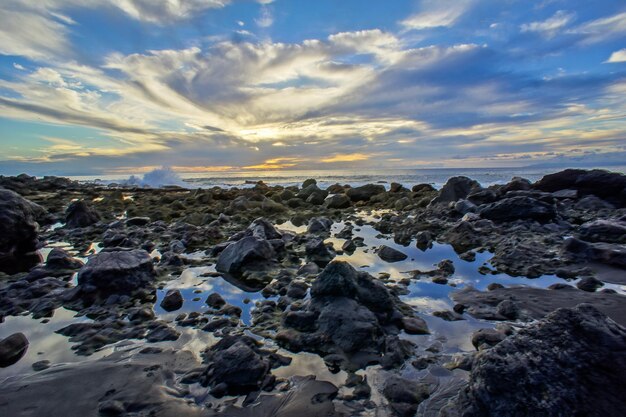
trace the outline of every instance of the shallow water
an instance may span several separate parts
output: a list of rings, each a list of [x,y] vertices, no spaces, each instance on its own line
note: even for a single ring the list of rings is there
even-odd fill
[[[522,285],[545,288],[555,283],[564,283],[563,279],[549,275],[534,279],[509,276],[505,274],[483,275],[477,271],[483,265],[489,266],[490,252],[477,253],[475,261],[466,261],[459,258],[450,245],[436,243],[425,251],[418,249],[413,241],[409,246],[398,245],[388,236],[383,236],[369,224],[354,226],[353,237],[362,237],[366,246],[357,248],[353,254],[339,254],[336,259],[344,260],[375,277],[387,273],[391,282],[413,277],[413,270],[427,271],[436,269],[436,264],[445,259],[452,260],[456,271],[449,280],[450,285],[435,284],[427,277],[409,282],[407,294],[400,297],[402,301],[415,308],[416,314],[426,321],[431,331],[429,335],[401,335],[417,344],[416,356],[427,354],[426,349],[435,345],[444,354],[473,351],[470,339],[473,332],[480,328],[495,326],[495,322],[475,319],[465,314],[464,320],[449,322],[432,315],[434,311],[449,310],[455,305],[449,297],[452,292],[469,285],[484,291],[492,282],[507,286]],[[245,326],[250,325],[252,312],[256,302],[264,299],[260,292],[245,291],[221,276],[215,276],[215,268],[201,251],[183,256],[205,265],[189,267],[179,274],[172,276],[158,292],[154,310],[158,318],[172,323],[181,334],[177,341],[156,343],[148,345],[190,350],[199,358],[203,350],[217,341],[213,334],[196,329],[176,325],[174,319],[182,313],[206,312],[210,309],[205,302],[209,294],[217,291],[228,303],[242,308],[241,323]],[[32,363],[45,359],[54,364],[93,360],[120,349],[133,349],[147,344],[142,340],[125,341],[106,347],[90,357],[74,355],[67,337],[54,333],[59,329],[72,323],[89,320],[83,317],[75,317],[73,312],[59,308],[47,324],[30,316],[8,317],[0,326],[0,339],[21,330],[31,342],[27,353],[18,363],[0,371],[0,381],[15,375],[33,372]],[[314,374],[320,379],[340,385],[345,381],[346,372],[331,373],[319,356],[309,353],[294,354],[279,348],[270,340],[265,340],[265,346],[293,359],[290,365],[272,371],[278,377]],[[159,304],[169,289],[179,289],[184,298],[183,308],[173,312],[165,312]],[[407,365],[401,372],[422,377],[428,375],[444,379],[458,377],[440,366],[421,371]],[[409,257],[405,261],[388,263],[379,258],[375,249],[384,244],[401,251]],[[333,236],[347,224],[339,222],[332,225],[331,237],[325,240],[340,249],[345,240]],[[361,371],[375,387],[381,379],[379,367],[373,366]],[[77,255],[66,242],[49,243],[41,252],[45,257],[53,247],[61,247]],[[306,226],[295,226],[290,221],[276,226],[280,229],[301,233],[306,231]],[[367,222],[376,222],[382,212],[358,214]],[[606,284],[605,288],[612,288],[626,295],[626,286]],[[89,252],[98,252],[102,247],[95,241]],[[372,398],[376,403],[378,394],[374,388]]]

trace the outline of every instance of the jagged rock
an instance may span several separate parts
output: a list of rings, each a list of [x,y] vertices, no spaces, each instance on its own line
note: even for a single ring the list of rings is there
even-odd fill
[[[220,253],[216,266],[217,271],[235,274],[242,272],[244,269],[261,267],[265,265],[275,256],[275,252],[272,246],[267,240],[252,236],[247,236],[240,240],[231,244]]]
[[[333,222],[329,219],[325,217],[315,217],[310,220],[307,228],[307,232],[315,234],[320,233],[329,233]]]
[[[430,205],[436,205],[436,204],[453,202],[464,199],[472,192],[480,190],[481,188],[480,184],[476,181],[464,176],[457,176],[449,179],[439,192],[438,196],[433,199],[430,203]]]
[[[81,269],[78,274],[78,284],[82,286],[91,286],[104,293],[112,293],[127,294],[147,286],[153,283],[156,275],[151,257],[146,251],[142,250],[105,249],[99,253],[90,257],[88,261]]]
[[[420,383],[393,375],[384,382],[383,394],[390,404],[390,406],[396,415],[400,417],[410,417],[414,416],[420,403],[430,397],[430,389],[428,384]]]
[[[35,219],[45,210],[41,207],[23,198],[18,194],[9,190],[0,189],[0,271],[11,273],[27,270],[38,262],[30,256],[32,262],[22,262],[22,258],[27,261],[27,254],[31,254],[37,249],[38,241],[38,225]]]
[[[492,348],[481,351],[474,360],[468,385],[458,396],[456,401],[444,415],[462,415],[467,417],[514,416],[566,416],[617,417],[622,415],[626,385],[626,329],[609,319],[592,306],[583,304],[571,309],[559,309],[540,321],[503,340]]]
[[[100,214],[92,207],[82,200],[78,200],[70,204],[66,212],[66,226],[72,228],[80,228],[90,226],[101,220]]]

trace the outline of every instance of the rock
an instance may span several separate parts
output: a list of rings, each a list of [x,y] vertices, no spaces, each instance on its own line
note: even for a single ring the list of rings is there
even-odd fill
[[[457,201],[454,206],[455,211],[456,211],[461,214],[464,215],[468,213],[473,213],[477,211],[477,207],[475,204],[468,200],[463,199],[458,201]]]
[[[201,379],[202,385],[214,387],[220,384],[225,384],[225,392],[230,395],[240,395],[259,390],[262,386],[271,369],[271,365],[269,361],[261,356],[261,352],[255,340],[247,336],[226,336],[206,351],[208,365]]]
[[[78,200],[70,204],[66,211],[66,226],[72,228],[81,228],[93,225],[94,224],[101,220],[100,214],[92,207],[82,200]]]
[[[0,341],[0,367],[5,368],[14,364],[20,360],[25,354],[29,346],[29,342],[23,333],[14,333]]]
[[[245,269],[253,269],[265,266],[275,255],[273,247],[267,240],[252,236],[248,236],[236,242],[232,243],[220,253],[216,266],[216,271],[225,272],[231,274],[237,274],[241,272]]]
[[[430,396],[430,390],[428,385],[414,381],[402,378],[393,374],[385,382],[383,390],[383,394],[390,404],[390,406],[396,415],[402,417],[410,417],[415,416],[419,404]]]
[[[503,195],[511,191],[523,191],[530,190],[532,186],[530,181],[524,178],[518,177],[514,177],[510,182],[501,187],[499,191]]]
[[[496,312],[505,318],[513,320],[518,318],[519,314],[519,308],[517,304],[511,300],[502,300],[496,307]]]
[[[182,295],[180,291],[176,289],[172,289],[167,292],[165,296],[161,302],[160,305],[164,310],[169,312],[179,310],[182,306],[184,301]]]
[[[336,254],[332,248],[332,246],[325,243],[323,238],[317,238],[317,237],[307,241],[305,245],[305,252],[308,260],[316,263],[320,265],[320,266],[324,266],[334,258]]]
[[[626,203],[626,194],[623,193],[626,188],[626,176],[619,173],[597,170],[568,169],[560,172],[544,176],[541,180],[534,184],[534,188],[539,190],[551,192],[567,189],[577,190],[582,195],[588,195],[592,194],[613,203],[615,203],[623,207]]]
[[[431,206],[437,204],[453,202],[466,198],[470,193],[482,189],[479,183],[467,177],[461,176],[457,176],[449,179],[439,192],[438,196],[433,199],[430,203]]]
[[[317,183],[316,179],[311,178],[306,180],[302,183],[302,184],[301,188],[303,189],[308,187],[312,185],[317,185]]]
[[[217,309],[219,309],[227,303],[219,293],[211,293],[208,297],[206,301],[206,304],[212,308]]]
[[[144,226],[148,225],[151,221],[152,220],[148,217],[134,217],[127,219],[125,222],[126,226],[132,227],[133,226]]]
[[[494,329],[484,328],[476,331],[472,334],[471,340],[472,344],[477,350],[481,350],[486,348],[495,346],[506,338],[506,335]]]
[[[368,201],[374,196],[386,192],[384,185],[368,184],[359,187],[351,188],[346,191],[346,195],[354,202],[363,201]]]
[[[246,231],[246,235],[256,237],[256,238],[265,240],[280,239],[282,238],[282,234],[277,230],[271,222],[263,218],[256,218],[248,227]]]
[[[428,334],[430,333],[427,325],[425,321],[418,317],[402,317],[402,327],[407,334],[417,335],[418,334]]]
[[[351,199],[345,194],[334,194],[325,200],[324,205],[329,209],[342,209],[347,208],[351,206]]]
[[[355,243],[352,239],[347,239],[342,245],[342,250],[347,253],[353,253],[356,249],[357,247]]]
[[[498,199],[498,196],[494,190],[487,188],[489,189],[482,189],[473,191],[467,196],[467,200],[476,205],[482,205],[492,203]]]
[[[557,214],[555,207],[553,205],[525,196],[516,196],[518,197],[506,198],[485,206],[481,206],[479,213],[481,217],[487,219],[499,222],[508,222],[518,220],[536,220],[542,222],[547,222],[556,218]]]
[[[32,365],[32,369],[36,372],[42,371],[48,369],[51,365],[50,361],[48,360],[43,360],[35,362]]]
[[[408,256],[402,252],[388,246],[383,245],[379,247],[377,254],[380,258],[385,261],[391,263],[407,260]]]
[[[83,266],[83,262],[70,256],[66,251],[60,248],[53,248],[49,253],[47,257],[46,264],[47,269],[66,270],[72,270],[81,268]]]
[[[582,278],[576,285],[578,289],[589,292],[593,292],[604,285],[603,283],[595,278],[591,277],[585,277],[587,278]]]
[[[37,250],[38,240],[38,225],[35,218],[44,211],[41,207],[23,198],[18,193],[0,188],[0,272],[14,273],[27,270],[38,262],[34,259],[30,262],[22,262],[21,259]]]
[[[394,182],[393,181],[390,185],[390,189],[389,192],[394,193],[396,193],[408,191],[408,190],[404,188],[402,184]]]
[[[578,232],[580,239],[590,242],[592,242],[626,243],[626,223],[610,220],[597,220],[589,222],[583,224],[579,227]]]
[[[335,261],[328,264],[319,276],[313,283],[311,290],[311,297],[317,297],[332,296],[337,297],[341,296],[346,297],[355,297],[357,290],[357,271],[349,264],[346,262]]]
[[[616,417],[622,415],[626,383],[626,329],[611,320],[591,306],[583,304],[571,309],[559,309],[538,322],[505,339],[492,348],[480,352],[474,360],[468,386],[462,390],[451,408],[464,416],[565,416]]]
[[[622,268],[626,268],[626,246],[601,242],[595,243],[588,243],[575,238],[569,237],[563,243],[562,250],[565,256],[576,262],[593,261],[615,266]]]
[[[565,189],[553,192],[552,194],[555,198],[560,199],[577,199],[578,197],[578,190]]]
[[[333,222],[329,219],[325,217],[315,217],[310,220],[308,224],[307,231],[309,233],[315,234],[322,233],[329,233]]]
[[[318,194],[323,196],[325,198],[328,194],[328,192],[324,190],[321,190],[316,184],[312,184],[304,188],[297,194],[297,198],[298,198],[305,201],[314,194]]]
[[[427,249],[432,246],[432,244],[433,238],[431,233],[427,231],[421,231],[416,234],[415,239],[416,237],[416,247],[423,251]]]
[[[78,284],[82,286],[92,286],[101,292],[108,293],[127,294],[151,285],[155,280],[156,275],[151,257],[145,250],[122,250],[118,248],[106,249],[91,257],[78,273]]]

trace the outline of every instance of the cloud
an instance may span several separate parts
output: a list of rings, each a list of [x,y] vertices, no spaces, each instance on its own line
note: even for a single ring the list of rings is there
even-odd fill
[[[261,5],[260,13],[259,17],[255,19],[255,23],[262,28],[267,28],[272,26],[274,22],[274,18],[271,9],[266,5],[272,2],[261,2],[262,6]]]
[[[448,0],[432,1],[423,2],[424,6],[422,11],[407,18],[399,23],[408,30],[420,30],[441,27],[449,27],[455,24],[466,11],[469,7],[471,2],[466,0]]]
[[[579,34],[584,36],[584,40],[583,43],[590,44],[595,43],[622,36],[626,33],[626,11],[615,15],[602,18],[587,22],[579,26],[573,30],[573,33]]]
[[[137,20],[161,24],[170,23],[177,20],[187,19],[194,16],[198,13],[210,9],[221,8],[229,4],[231,0],[111,0],[112,5],[120,9],[133,18]]]
[[[607,63],[617,63],[626,62],[626,48],[613,52],[609,58],[606,62]]]
[[[575,17],[575,13],[569,13],[560,9],[551,17],[544,21],[539,21],[522,24],[520,27],[521,32],[534,32],[539,33],[547,37],[553,37],[562,29],[571,23]]]

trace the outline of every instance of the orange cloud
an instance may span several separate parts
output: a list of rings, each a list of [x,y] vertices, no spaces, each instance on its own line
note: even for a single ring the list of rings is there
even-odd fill
[[[369,159],[372,156],[366,154],[358,153],[354,153],[352,154],[340,154],[322,159],[321,162],[325,163],[348,162],[360,161]]]

